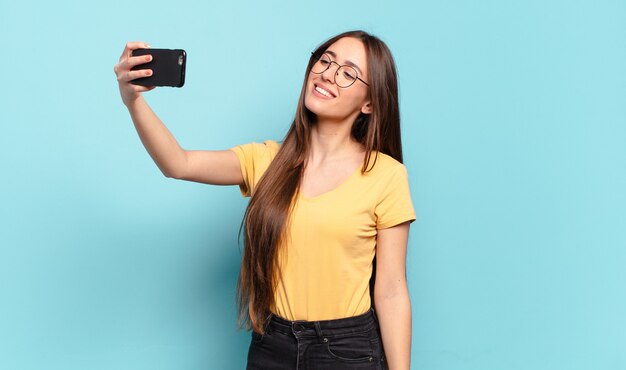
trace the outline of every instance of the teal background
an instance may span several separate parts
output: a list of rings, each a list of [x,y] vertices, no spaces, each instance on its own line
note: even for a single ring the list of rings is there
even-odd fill
[[[2,86],[0,93],[0,370],[243,369],[250,334],[236,328],[234,293],[241,254],[237,236],[246,201],[235,187],[214,187],[164,178],[148,156],[120,99],[113,69],[127,41],[145,40],[154,47],[187,49],[187,82],[183,89],[159,88],[145,96],[185,149],[225,149],[240,143],[282,138],[293,116],[309,51],[331,35],[359,27],[382,37],[395,55],[399,73],[405,159],[418,218],[410,230],[408,274],[413,310],[412,368],[425,370],[626,369],[626,1],[563,1],[267,2],[64,1],[42,2],[0,0],[0,31]]]

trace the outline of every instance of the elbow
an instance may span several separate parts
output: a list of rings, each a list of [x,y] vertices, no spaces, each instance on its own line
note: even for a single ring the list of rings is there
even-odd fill
[[[180,172],[173,169],[164,168],[160,168],[161,172],[165,177],[175,179],[180,179],[182,178],[182,174]]]
[[[158,166],[164,176],[168,178],[179,179],[177,180],[185,179],[186,174],[185,173],[185,162],[178,162],[176,163],[171,163],[160,165]]]
[[[150,151],[150,155],[153,161],[164,176],[168,178],[178,179],[182,179],[186,172],[188,163],[186,151],[183,150],[179,153],[172,154],[166,153],[158,153]]]
[[[380,296],[374,297],[374,302],[373,306],[380,314],[391,313],[395,316],[402,312],[411,312],[411,302],[410,298],[408,294],[400,294],[393,296]]]
[[[162,168],[162,172],[166,177],[175,179],[180,180],[186,180],[188,173],[188,165],[187,152],[183,150],[181,158],[177,158],[177,160],[169,163],[169,166],[165,166]]]
[[[373,294],[375,302],[392,302],[403,301],[409,299],[409,294],[407,285],[405,280],[400,280],[392,283],[384,284],[377,282],[374,288],[374,294]]]

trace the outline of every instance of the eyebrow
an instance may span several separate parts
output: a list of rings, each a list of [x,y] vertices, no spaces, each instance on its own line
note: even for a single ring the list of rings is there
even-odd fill
[[[362,76],[364,75],[361,69],[354,63],[351,61],[347,60],[346,59],[345,64],[350,66],[353,67],[358,70],[358,71]],[[326,50],[325,53],[330,54],[333,58],[337,58],[337,54],[334,52],[330,50]]]

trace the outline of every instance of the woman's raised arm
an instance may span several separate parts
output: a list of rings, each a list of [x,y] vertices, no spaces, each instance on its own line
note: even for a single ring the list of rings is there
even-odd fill
[[[153,72],[148,69],[132,71],[132,67],[146,63],[151,60],[151,55],[132,57],[131,52],[136,49],[149,47],[145,42],[128,42],[118,62],[113,69],[116,74],[122,100],[128,109],[135,127],[144,146],[163,174],[167,177],[210,184],[223,185],[238,185],[244,183],[238,158],[231,150],[211,151],[189,151],[182,149],[171,133],[149,106],[141,94],[155,88],[130,84],[131,80],[141,77],[150,76]]]

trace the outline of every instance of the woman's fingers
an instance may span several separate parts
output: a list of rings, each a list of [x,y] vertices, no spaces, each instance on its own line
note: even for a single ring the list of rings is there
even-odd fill
[[[148,45],[142,42],[128,42],[126,46],[118,64],[114,66],[114,71],[118,77],[118,80],[123,80],[123,75],[130,71],[133,67],[150,62],[152,59],[152,55],[148,55],[133,57],[129,55],[134,50]]]
[[[139,92],[146,92],[154,89],[156,87],[154,86],[149,86],[149,87],[138,85],[133,85],[133,87],[134,91]]]
[[[152,59],[152,55],[147,55],[143,56],[140,56],[128,58],[123,60],[115,66],[114,70],[116,74],[131,70],[133,67],[150,62]]]
[[[150,62],[152,59],[152,55],[146,55],[133,57],[131,51],[142,48],[149,48],[149,45],[143,42],[128,42],[125,46],[124,50],[121,55],[118,64],[115,65],[114,70],[118,81],[123,102],[128,105],[132,101],[138,98],[142,92],[150,91],[156,87],[152,86],[147,87],[130,83],[134,79],[151,76],[153,72],[149,69],[132,70],[133,67]]]
[[[144,48],[148,48],[150,47],[147,43],[143,42],[127,42],[127,43],[123,52],[121,56],[120,57],[120,62],[124,59],[130,58],[132,55],[132,51],[138,49]]]
[[[128,69],[132,69],[132,67],[150,62],[152,60],[152,56],[150,55],[145,55],[143,56],[131,57],[127,59],[124,63],[128,68]]]
[[[152,70],[148,69],[144,69],[142,70],[130,71],[126,71],[122,73],[118,73],[118,81],[127,82],[138,78],[145,77],[152,75]]]

